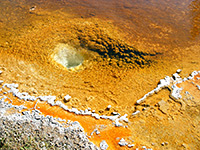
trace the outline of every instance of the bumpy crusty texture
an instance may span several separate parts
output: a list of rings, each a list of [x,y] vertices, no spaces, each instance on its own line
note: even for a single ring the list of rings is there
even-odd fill
[[[87,48],[92,51],[98,52],[98,54],[99,54],[105,58],[110,58],[110,62],[113,63],[117,63],[118,66],[122,66],[123,63],[127,63],[131,65],[139,65],[140,67],[148,64],[150,61],[144,58],[145,55],[148,55],[148,53],[144,53],[137,50],[137,49],[118,38],[116,38],[108,34],[110,33],[105,30],[105,29],[101,27],[100,28],[98,24],[89,24],[91,25],[84,26],[80,28],[78,28],[78,38],[80,41],[80,45]]]
[[[5,117],[7,116],[1,116],[0,121],[1,126],[0,129],[0,149],[4,150],[7,149],[7,150],[11,149],[15,150],[22,149],[52,149],[50,150],[59,149],[61,150],[66,149],[84,149],[88,150],[93,149],[98,149],[95,145],[88,141],[88,140],[84,132],[80,130],[76,130],[76,129],[72,127],[63,129],[63,132],[60,131],[59,127],[53,127],[49,125],[49,120],[48,118],[38,119],[40,120],[36,119],[30,115],[31,116],[24,117],[22,121],[22,119],[12,119],[8,118],[11,116]]]
[[[61,100],[63,100],[64,94],[68,94],[73,97],[67,104],[67,105],[82,109],[90,108],[95,109],[98,113],[107,115],[114,111],[123,114],[125,113],[130,114],[139,109],[142,113],[137,116],[130,119],[132,133],[132,137],[135,142],[159,149],[163,149],[167,146],[170,149],[180,149],[187,146],[197,149],[199,143],[198,126],[199,106],[194,102],[190,101],[184,112],[181,108],[181,103],[169,99],[169,91],[165,89],[151,97],[143,104],[135,106],[135,102],[145,94],[155,88],[160,79],[175,72],[179,68],[183,69],[181,76],[185,77],[194,70],[199,68],[200,60],[199,41],[193,41],[189,40],[189,31],[193,32],[196,38],[199,35],[198,16],[199,0],[194,0],[195,7],[190,10],[188,8],[188,3],[163,0],[164,5],[159,5],[160,1],[155,0],[147,1],[136,1],[132,4],[125,0],[118,0],[117,8],[113,0],[108,1],[91,0],[77,1],[71,0],[72,4],[68,0],[66,6],[63,2],[54,0],[40,0],[40,2],[23,0],[5,0],[0,2],[1,14],[0,27],[0,65],[4,71],[0,79],[10,83],[20,83],[20,91],[26,91],[31,92],[36,95],[56,95]],[[113,47],[118,47],[118,43],[124,42],[131,47],[136,47],[139,51],[146,52],[158,51],[164,53],[151,58],[156,62],[143,69],[128,69],[125,67],[121,69],[112,66],[107,62],[114,62],[116,55],[109,55],[105,61],[96,61],[90,66],[79,72],[70,72],[58,66],[54,67],[50,56],[53,52],[56,45],[60,43],[66,43],[77,48],[85,45],[80,43],[86,39],[86,44],[91,42],[95,38],[89,38],[88,35],[102,36],[115,43]],[[106,2],[97,8],[84,6],[84,4],[101,2]],[[80,16],[74,16],[69,13],[71,7],[74,7],[73,14],[77,12]],[[37,5],[36,9],[30,13],[28,9],[34,5]],[[185,15],[197,11],[191,19]],[[93,9],[93,17],[86,18]],[[109,105],[113,105],[109,111],[104,109]],[[162,146],[161,143],[167,141],[168,145]],[[110,147],[112,140],[106,140]],[[91,28],[91,35],[88,31],[87,28]],[[104,33],[98,33],[100,28]],[[94,44],[99,45],[95,39]],[[189,25],[192,20],[193,26]],[[117,133],[111,132],[113,136]],[[94,141],[100,140],[97,137]],[[85,125],[85,129],[90,127]],[[112,5],[106,5],[107,2]],[[98,47],[97,52],[101,50]],[[177,2],[180,7],[177,7]],[[80,41],[80,36],[83,36]]]

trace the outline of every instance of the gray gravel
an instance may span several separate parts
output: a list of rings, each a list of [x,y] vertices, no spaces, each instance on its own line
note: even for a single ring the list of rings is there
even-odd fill
[[[28,111],[21,113],[17,113],[6,115],[6,112],[10,109],[17,109],[12,107],[12,105],[6,103],[1,100],[0,103],[0,149],[7,150],[11,149],[15,150],[24,149],[38,149],[43,150],[50,149],[55,150],[53,149],[64,150],[77,150],[75,149],[82,150],[80,149],[87,150],[94,150],[99,149],[93,143],[89,141],[82,128],[78,122],[72,122],[68,121],[68,123],[60,123],[54,118],[50,116],[46,116],[40,115],[38,111],[33,110],[32,112]]]

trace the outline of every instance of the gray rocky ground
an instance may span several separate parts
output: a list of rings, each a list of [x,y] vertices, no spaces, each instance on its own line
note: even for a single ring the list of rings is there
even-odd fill
[[[93,143],[89,141],[87,137],[79,123],[70,121],[67,122],[62,120],[58,121],[54,118],[50,116],[46,116],[40,115],[38,111],[33,110],[32,112],[28,111],[21,113],[9,113],[9,116],[7,111],[16,110],[19,108],[14,108],[14,106],[5,102],[1,98],[0,105],[0,149],[4,150],[15,149],[13,150],[36,149],[40,149],[44,150],[49,149],[55,150],[53,149],[69,150],[76,149],[93,150],[99,149]]]

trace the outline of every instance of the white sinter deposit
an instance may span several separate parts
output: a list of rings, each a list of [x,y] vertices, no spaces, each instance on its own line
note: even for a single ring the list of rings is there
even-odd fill
[[[91,142],[89,140],[84,132],[84,130],[80,124],[76,121],[75,122],[71,121],[67,121],[59,118],[53,118],[52,116],[46,115],[48,116],[41,115],[39,111],[37,110],[28,111],[24,111],[21,113],[9,113],[8,115],[7,111],[15,109],[16,110],[20,111],[26,107],[20,106],[16,106],[6,102],[4,96],[0,95],[3,97],[0,100],[0,115],[1,129],[0,127],[1,138],[6,138],[7,142],[13,144],[11,139],[10,141],[6,134],[10,135],[14,134],[13,136],[17,138],[16,140],[26,140],[27,137],[32,138],[40,138],[45,135],[46,139],[42,141],[44,141],[49,144],[51,142],[51,146],[55,146],[56,149],[79,149],[98,150],[99,148]],[[39,145],[40,150],[41,149],[49,149],[45,146],[49,146],[44,144],[40,145],[41,141],[37,141],[33,140],[32,145]],[[51,140],[48,136],[56,138],[56,141],[51,141]],[[34,133],[35,131],[39,131],[39,133],[35,135]],[[18,137],[15,136],[19,134],[22,136]],[[56,145],[59,141],[60,145]],[[64,140],[64,137],[68,137],[66,138]],[[12,138],[14,137],[9,137]],[[24,145],[19,145],[22,146]]]
[[[52,106],[58,106],[65,110],[69,112],[74,113],[77,115],[89,115],[97,119],[108,119],[112,121],[114,121],[115,126],[118,127],[123,126],[122,122],[127,122],[128,124],[128,120],[127,116],[129,115],[125,114],[124,116],[122,116],[119,114],[112,116],[100,115],[96,113],[93,113],[95,112],[90,110],[92,109],[80,110],[76,109],[78,108],[71,108],[73,109],[68,108],[65,104],[60,101],[56,101],[55,103],[56,97],[57,96],[50,96],[52,95],[46,96],[39,96],[37,97],[29,95],[27,92],[24,92],[20,93],[18,88],[18,84],[13,84],[15,83],[10,84],[6,83],[4,84],[3,85],[1,89],[0,87],[0,90],[5,89],[6,86],[7,88],[11,89],[6,92],[8,93],[12,93],[13,95],[21,100],[30,101],[37,101],[35,100],[45,101]],[[68,100],[72,97],[68,95],[67,94],[64,98],[67,100]],[[37,109],[35,106],[34,109]]]
[[[7,119],[18,120],[26,118],[38,120],[40,121],[42,119],[47,118],[50,122],[45,124],[49,124],[52,126],[58,126],[62,130],[63,126],[58,122],[61,121],[66,121],[59,118],[57,120],[51,116],[46,116],[40,115],[40,111],[39,110],[38,111],[36,106],[38,101],[44,101],[51,105],[52,106],[58,106],[67,111],[73,113],[77,115],[89,115],[97,119],[108,119],[114,121],[114,125],[117,127],[123,126],[123,122],[129,123],[128,122],[128,115],[126,114],[122,116],[119,113],[115,112],[112,113],[112,116],[100,115],[91,110],[90,108],[85,110],[79,110],[75,108],[69,109],[65,104],[60,101],[55,102],[56,98],[56,96],[39,96],[37,97],[29,95],[27,92],[19,92],[18,85],[19,84],[10,83],[12,84],[5,83],[1,80],[0,79],[0,84],[2,84],[0,91],[5,91],[0,95],[0,99],[1,105],[5,106],[0,109],[1,116],[5,116],[4,115],[7,109],[12,108],[13,108],[17,109],[20,113],[23,109],[27,108],[22,105],[18,106],[12,105],[12,99],[8,97],[8,94],[11,94],[21,100],[28,101],[37,101],[31,113],[28,111],[26,111],[21,114],[14,114],[10,115]],[[178,99],[182,98],[181,93],[182,88],[180,88],[176,85],[178,84],[188,80],[193,80],[196,75],[200,75],[200,71],[196,71],[192,72],[190,76],[186,78],[182,79],[178,74],[182,71],[178,68],[177,72],[172,75],[172,77],[167,76],[163,79],[161,79],[157,87],[148,93],[146,94],[140,99],[135,103],[139,104],[142,103],[147,97],[152,95],[158,92],[163,88],[167,88],[171,91],[170,96],[170,97],[174,99]],[[83,133],[83,129],[78,122],[72,122],[70,127],[69,128],[69,129],[74,130],[79,130]],[[120,146],[128,146],[128,144],[124,139],[121,139],[119,143]],[[107,149],[108,147],[109,146],[105,143],[107,142],[102,141],[100,148],[103,149]],[[70,95],[67,95],[64,97],[65,101],[69,101],[71,97]],[[139,109],[131,115],[134,115],[140,113]],[[101,133],[97,130],[93,131],[97,134]],[[11,103],[6,102],[4,101],[8,99]],[[112,108],[110,104],[107,108],[108,109]],[[200,89],[200,85],[196,85],[198,89]],[[130,145],[129,145],[130,148],[132,146]],[[1,75],[2,71],[0,71]],[[67,121],[70,122],[72,121]]]
[[[157,87],[143,96],[141,99],[137,100],[137,102],[135,103],[139,104],[143,102],[146,98],[154,94],[155,93],[159,92],[161,89],[166,88],[170,89],[171,92],[170,97],[174,99],[178,99],[182,98],[181,93],[182,88],[180,88],[176,85],[188,80],[192,80],[196,75],[200,74],[200,71],[193,71],[189,77],[182,79],[179,75],[179,74],[181,71],[181,69],[178,69],[177,72],[172,75],[172,77],[167,76],[163,79],[161,79]],[[134,114],[135,116],[135,113]]]

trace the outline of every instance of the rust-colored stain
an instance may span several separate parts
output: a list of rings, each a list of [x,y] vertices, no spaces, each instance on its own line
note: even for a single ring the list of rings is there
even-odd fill
[[[76,115],[72,113],[68,112],[57,106],[50,106],[48,103],[37,100],[33,102],[31,101],[24,101],[14,97],[11,95],[8,97],[12,99],[12,104],[15,105],[22,105],[28,108],[22,111],[34,109],[35,105],[40,112],[41,110],[42,115],[49,115],[54,117],[57,118],[66,119],[64,120],[78,121],[84,129],[84,133],[85,131],[90,137],[90,133],[91,133],[97,128],[103,126],[104,128],[99,130],[100,134],[98,135],[94,133],[89,140],[94,143],[94,144],[99,145],[102,140],[106,140],[107,144],[109,145],[109,149],[121,149],[119,145],[118,144],[119,140],[116,139],[119,138],[124,138],[129,137],[131,134],[131,130],[123,127],[115,127],[112,123],[111,121],[103,119],[98,120],[90,116]],[[5,100],[10,103],[9,99]]]
[[[154,149],[163,149],[162,143],[167,141],[166,149],[183,149],[182,143],[186,148],[197,149],[200,147],[198,137],[199,128],[197,127],[199,107],[199,90],[195,84],[200,84],[196,77],[193,83],[187,81],[178,85],[178,87],[183,87],[182,94],[187,91],[192,94],[178,101],[173,100],[169,97],[170,93],[169,89],[164,89],[150,97],[143,104],[136,106],[135,102],[157,86],[159,80],[174,73],[178,69],[182,69],[181,77],[187,77],[189,73],[199,68],[200,61],[199,22],[199,0],[195,0],[191,1],[185,0],[179,2],[166,0],[159,1],[155,0],[148,1],[144,0],[139,1],[121,0],[64,0],[60,1],[54,0],[34,0],[30,1],[24,0],[2,0],[0,4],[0,68],[3,72],[0,77],[5,83],[18,83],[20,92],[27,92],[31,95],[37,96],[42,95],[55,95],[57,99],[63,102],[65,94],[69,94],[73,98],[65,105],[83,110],[90,108],[101,115],[111,115],[112,112],[119,112],[121,115],[128,114],[129,118],[128,128],[117,128],[113,126],[111,121],[102,119],[97,120],[89,116],[85,116],[75,115],[55,106],[51,107],[45,102],[38,101],[37,106],[44,115],[50,115],[68,120],[79,121],[87,133],[91,133],[97,125],[107,125],[106,129],[101,131],[100,135],[94,135],[89,139],[98,145],[101,140],[106,140],[110,149],[123,149],[123,147],[119,147],[116,137],[127,137],[131,136],[136,146],[145,145]],[[67,44],[78,50],[82,51],[85,56],[85,61],[79,70],[71,71],[54,61],[52,57],[58,44]],[[13,97],[13,104],[20,105],[22,104],[31,110],[35,106],[36,102],[25,102]],[[130,56],[134,56],[135,61],[141,65],[132,66],[121,64],[120,62],[129,62]],[[130,55],[125,52],[136,48],[135,53],[143,54],[145,55]],[[114,55],[104,58],[101,57],[111,54],[107,51],[110,47],[113,51]],[[138,109],[142,112],[134,117],[130,115]],[[166,107],[161,107],[157,104],[161,101],[166,102]],[[110,110],[106,110],[108,104],[112,106]],[[30,10],[32,6],[36,6],[35,10]],[[118,56],[123,56],[126,60],[122,60]],[[196,115],[196,122],[191,118]],[[146,61],[150,63],[142,65]],[[106,55],[101,55],[101,51]]]

